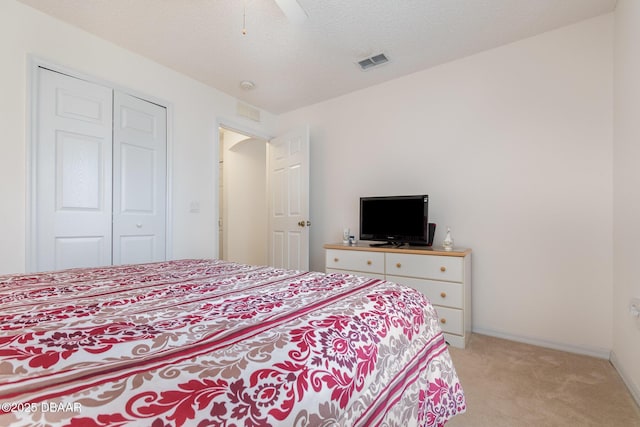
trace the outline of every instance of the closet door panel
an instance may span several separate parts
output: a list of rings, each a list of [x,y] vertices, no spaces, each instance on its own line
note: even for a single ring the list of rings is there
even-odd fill
[[[153,261],[156,253],[156,236],[150,235],[129,235],[127,236],[121,236],[119,240],[120,242],[120,250],[121,258],[126,261],[127,264],[142,263]]]
[[[108,160],[103,157],[103,140],[86,135],[81,135],[58,131],[56,135],[56,177],[55,181],[56,187],[56,209],[60,211],[64,210],[93,211],[100,210],[103,205],[103,163]]]
[[[60,269],[75,268],[81,266],[90,266],[96,264],[96,260],[100,260],[104,245],[104,237],[97,236],[93,237],[89,236],[83,237],[76,236],[71,238],[60,237],[56,238],[55,245],[55,255],[57,260],[56,269]]]
[[[157,105],[126,94],[114,92],[114,175],[113,260],[114,264],[125,264],[160,261],[165,259],[166,223],[166,108]]]
[[[120,147],[120,152],[121,184],[120,191],[121,213],[126,214],[140,214],[153,215],[155,210],[156,195],[154,191],[155,186],[154,179],[157,174],[156,168],[157,160],[157,154],[155,150],[144,147],[123,143]]]
[[[108,88],[39,67],[38,72],[38,95],[37,118],[39,125],[36,135],[35,178],[35,260],[32,264],[36,271],[41,271],[75,267],[91,267],[111,264],[111,257],[112,129],[112,90]]]

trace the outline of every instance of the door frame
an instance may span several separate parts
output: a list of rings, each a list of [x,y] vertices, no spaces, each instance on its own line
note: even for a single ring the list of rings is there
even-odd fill
[[[264,140],[267,145],[266,161],[268,166],[269,162],[269,153],[271,141],[279,136],[268,135],[262,132],[257,131],[249,126],[223,116],[217,118],[214,135],[215,149],[213,150],[214,176],[218,178],[220,174],[219,165],[220,142],[219,129],[221,127],[234,132],[245,135],[249,137]],[[269,213],[270,207],[269,178],[270,174],[269,169],[267,166],[266,176],[267,184],[267,191],[265,195],[265,204]],[[269,248],[270,240],[271,226],[269,222],[266,236],[264,236],[268,251],[272,250]],[[214,218],[215,224],[219,224],[219,218],[220,206],[214,211]],[[219,233],[216,231],[215,251],[219,252]],[[310,265],[310,231],[309,234],[307,256],[307,261]],[[310,145],[310,133],[309,126],[305,125],[307,136]],[[310,220],[310,204],[309,209],[307,221]],[[215,200],[219,200],[219,194],[215,194]],[[310,202],[310,181],[309,183],[309,204]],[[220,186],[215,186],[217,192]],[[271,258],[270,252],[267,259]],[[308,160],[310,168],[310,157]],[[215,226],[218,232],[219,227]],[[219,258],[220,254],[218,252],[217,256]]]
[[[173,127],[173,104],[167,101],[132,89],[101,78],[86,74],[30,53],[27,57],[27,84],[25,133],[27,139],[25,160],[26,164],[26,183],[25,196],[26,209],[25,234],[26,238],[25,257],[26,262],[25,271],[30,272],[35,271],[36,247],[36,170],[35,166],[36,162],[37,129],[38,119],[37,115],[39,87],[38,82],[38,68],[44,68],[82,80],[107,87],[158,105],[166,109],[167,117],[166,207],[166,217],[165,230],[166,234],[165,249],[165,259],[172,259],[173,253],[172,212],[172,177]]]
[[[214,169],[213,173],[216,180],[219,179],[220,170],[219,168],[220,140],[219,129],[221,128],[241,134],[245,135],[249,138],[254,138],[264,140],[266,145],[274,137],[263,132],[258,131],[250,127],[227,117],[218,117],[215,122],[215,129],[214,144],[215,142],[213,164],[214,162]],[[218,226],[220,218],[220,205],[214,211],[214,224],[216,224],[215,247],[215,257],[220,259],[219,246],[220,239]],[[268,194],[266,194],[264,202],[266,207],[268,201]],[[214,200],[219,201],[219,194],[214,194]],[[215,186],[217,192],[220,186]],[[267,235],[264,238],[266,243]]]

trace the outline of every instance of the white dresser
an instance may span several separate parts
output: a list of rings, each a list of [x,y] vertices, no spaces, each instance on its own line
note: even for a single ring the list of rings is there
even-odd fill
[[[446,341],[456,347],[465,348],[471,335],[471,250],[458,248],[451,251],[446,251],[435,248],[408,247],[404,248],[371,247],[364,242],[356,245],[328,244],[324,246],[326,250],[326,273],[338,272],[388,280],[408,286],[420,291],[427,296],[437,311]]]

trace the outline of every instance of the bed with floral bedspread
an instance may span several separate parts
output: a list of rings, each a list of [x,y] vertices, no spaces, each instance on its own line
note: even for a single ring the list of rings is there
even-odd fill
[[[437,426],[465,409],[465,399],[432,305],[419,292],[387,281],[347,275],[294,271],[213,260],[183,260],[158,263],[0,276],[0,426],[66,425],[71,426],[376,426]]]

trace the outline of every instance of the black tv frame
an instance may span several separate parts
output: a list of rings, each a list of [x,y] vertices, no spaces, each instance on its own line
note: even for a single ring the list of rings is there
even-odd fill
[[[378,241],[383,243],[372,243],[371,246],[391,246],[398,247],[406,244],[418,246],[432,246],[436,224],[428,222],[428,214],[429,196],[425,194],[420,195],[378,196],[360,198],[360,222],[359,237],[361,241]],[[422,228],[419,233],[407,231],[407,225],[401,213],[396,213],[400,210],[408,208],[416,210],[410,214],[408,220],[419,221],[418,217],[422,218]],[[388,215],[391,222],[386,230],[382,224],[384,215]],[[416,208],[416,200],[420,207]]]

